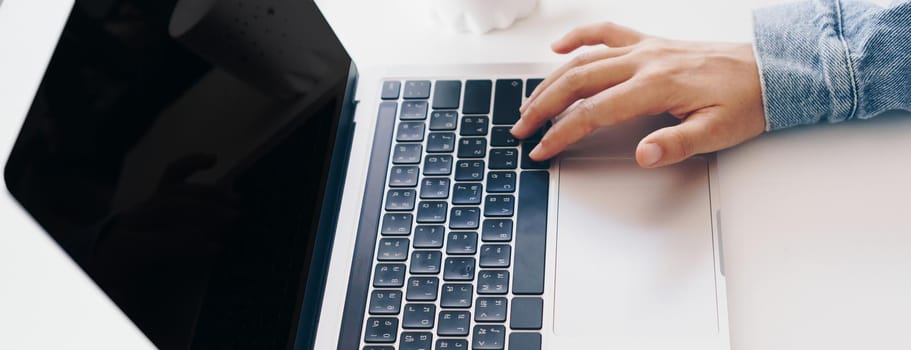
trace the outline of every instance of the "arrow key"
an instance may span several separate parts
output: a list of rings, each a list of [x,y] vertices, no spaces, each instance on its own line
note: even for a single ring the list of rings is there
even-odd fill
[[[476,299],[475,312],[475,322],[505,322],[507,313],[507,299],[503,297],[480,297]]]
[[[472,349],[483,350],[504,350],[505,336],[506,331],[504,326],[486,325],[476,325],[473,330],[473,334]]]

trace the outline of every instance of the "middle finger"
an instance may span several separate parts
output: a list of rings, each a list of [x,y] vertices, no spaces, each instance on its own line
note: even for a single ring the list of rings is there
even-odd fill
[[[512,133],[519,138],[527,137],[536,131],[543,123],[557,115],[579,100],[588,97],[625,81],[633,76],[635,65],[631,60],[619,58],[598,61],[584,66],[573,68],[554,81],[551,85],[541,91],[537,99],[529,103],[516,124],[512,129]]]
[[[630,51],[630,47],[621,47],[617,48],[605,48],[580,54],[576,56],[553,72],[544,80],[537,87],[526,101],[520,108],[520,112],[524,112],[529,103],[536,99],[540,92],[548,87],[556,80],[570,70],[576,67],[589,64],[601,60],[617,57],[624,55]]]

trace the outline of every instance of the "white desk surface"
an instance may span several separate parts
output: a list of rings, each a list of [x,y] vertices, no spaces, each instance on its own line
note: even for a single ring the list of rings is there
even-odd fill
[[[736,259],[738,276],[728,276],[740,284],[729,292],[733,344],[737,350],[806,349],[911,348],[908,329],[911,319],[908,291],[909,259],[900,259],[909,240],[897,235],[877,235],[877,239],[892,239],[898,246],[888,251],[863,245],[862,237],[840,241],[837,249],[826,249],[824,227],[837,226],[839,216],[809,213],[806,219],[824,217],[832,221],[828,226],[803,225],[806,235],[794,237],[797,246],[818,248],[770,256],[765,254],[788,248],[772,244],[760,245],[735,235],[730,245],[742,254]],[[451,33],[421,24],[425,22],[406,9],[410,0],[317,0],[361,70],[386,64],[542,62],[564,59],[549,52],[549,43],[575,25],[609,20],[632,26],[645,32],[682,39],[747,41],[751,39],[750,9],[782,1],[677,0],[543,0],[535,14],[511,28],[481,36]],[[151,346],[47,236],[23,228],[34,225],[20,216],[16,204],[3,199],[0,208],[0,349],[60,348],[146,348]],[[0,157],[5,161],[50,52],[33,46],[32,39],[53,38],[61,28],[67,0],[5,0],[0,8]],[[750,147],[721,157],[738,167],[731,171],[763,171],[749,166]],[[27,21],[46,21],[40,32],[19,33],[16,28]],[[847,264],[868,259],[871,274],[865,275]],[[800,132],[777,137],[782,147],[795,144]],[[840,280],[842,270],[850,270],[856,282]],[[847,192],[861,196],[864,191],[855,187]],[[776,164],[767,158],[751,164]],[[889,126],[872,126],[867,129],[889,130]],[[811,180],[812,172],[802,173],[802,179]],[[840,263],[839,254],[845,254],[851,259]],[[31,50],[9,50],[31,45]],[[829,193],[815,188],[816,195]],[[886,134],[896,140],[903,135]],[[857,242],[857,251],[847,248]],[[891,284],[888,273],[896,273]]]

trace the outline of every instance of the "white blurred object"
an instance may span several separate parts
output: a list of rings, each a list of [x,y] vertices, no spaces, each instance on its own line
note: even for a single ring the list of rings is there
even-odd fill
[[[495,29],[504,29],[510,27],[514,22],[531,14],[537,5],[538,0],[410,0],[415,5],[419,5],[425,8],[434,22],[441,24],[456,32],[469,32],[477,34],[482,34]]]

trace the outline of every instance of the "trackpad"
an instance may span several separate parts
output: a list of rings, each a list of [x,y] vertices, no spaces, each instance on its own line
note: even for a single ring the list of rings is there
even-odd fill
[[[691,337],[711,336],[718,333],[711,213],[707,162],[703,159],[692,159],[673,167],[645,170],[638,167],[632,159],[569,158],[560,162],[555,289],[555,333],[560,336],[616,335],[623,337]]]

